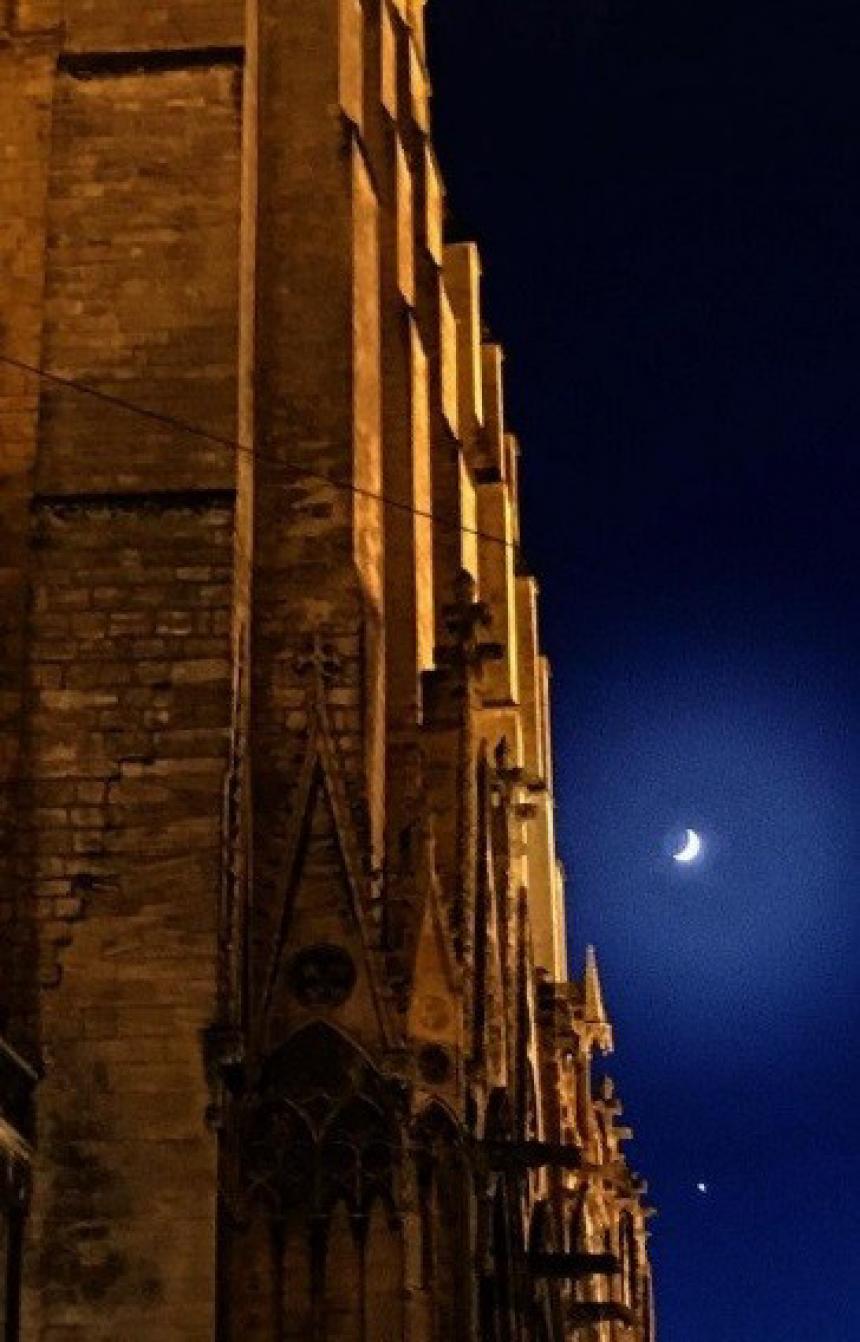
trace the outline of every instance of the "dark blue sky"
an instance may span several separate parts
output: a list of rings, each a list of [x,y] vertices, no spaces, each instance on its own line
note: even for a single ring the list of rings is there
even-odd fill
[[[853,3],[683,0],[431,0],[437,138],[450,195],[453,233],[481,241],[488,322],[508,348],[508,413],[524,444],[526,557],[542,579],[545,637],[553,660],[560,841],[569,876],[575,954],[596,941],[619,1043],[613,1070],[637,1133],[631,1159],[648,1177],[661,1214],[653,1234],[661,1342],[856,1342],[860,1335],[857,1116],[860,1111],[860,836],[858,832],[858,431],[860,424],[860,17]],[[689,823],[708,841],[704,862],[682,873],[663,856],[664,834]]]

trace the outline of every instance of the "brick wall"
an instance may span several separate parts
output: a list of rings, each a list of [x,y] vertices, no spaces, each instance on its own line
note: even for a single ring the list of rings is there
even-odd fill
[[[244,0],[171,0],[167,3],[143,3],[139,0],[13,0],[19,26],[23,30],[48,28],[63,23],[65,30],[65,39],[68,49],[99,51],[122,50],[146,50],[155,47],[183,48],[197,46],[231,45],[241,41],[244,15]]]
[[[230,63],[195,69],[59,74],[55,94],[49,199],[44,351],[45,366],[132,403],[229,439],[235,438],[239,229],[240,70]],[[215,487],[233,485],[234,460],[231,450],[56,386],[47,386],[42,399],[38,487],[45,492]]]
[[[19,922],[1,981],[16,1033],[46,1069],[39,1091],[35,1195],[28,1236],[23,1335],[29,1339],[159,1338],[211,1342],[215,1304],[217,1141],[208,1128],[203,1033],[216,1019],[223,804],[231,720],[235,453],[226,447],[18,372],[0,372],[0,776],[10,824],[1,847],[0,925],[9,924],[19,890]],[[128,62],[79,51],[234,41],[239,7],[88,5],[68,0],[64,51],[33,37],[0,49],[1,350],[144,408],[230,439],[236,437],[242,59],[234,50],[182,63],[162,53]],[[16,8],[18,26],[49,24],[60,11],[34,0]]]
[[[20,859],[30,870],[41,944],[41,1032],[47,1070],[39,1095],[38,1159],[24,1336],[77,1339],[143,1337],[155,1323],[159,1339],[210,1340],[214,1301],[215,1141],[203,1121],[209,1098],[204,1076],[202,1034],[216,1013],[216,921],[220,876],[222,800],[230,710],[232,510],[229,504],[199,501],[193,506],[142,505],[46,507],[39,512],[28,699],[30,714],[27,809],[22,818]]]
[[[22,947],[17,920],[17,882],[9,859],[15,826],[14,783],[18,769],[21,734],[21,705],[31,492],[39,391],[36,379],[0,363],[0,1017],[11,1007],[11,985],[19,979]],[[40,359],[45,218],[45,193],[49,144],[53,62],[51,51],[36,47],[22,52],[0,45],[0,352],[33,364]]]

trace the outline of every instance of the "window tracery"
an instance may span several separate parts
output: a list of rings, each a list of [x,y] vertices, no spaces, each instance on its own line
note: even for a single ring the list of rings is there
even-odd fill
[[[367,1214],[378,1197],[393,1210],[395,1171],[400,1159],[396,1094],[392,1087],[355,1046],[329,1026],[318,1023],[306,1027],[272,1055],[262,1070],[259,1085],[244,1114],[242,1149],[248,1189],[252,1199],[262,1201],[274,1215],[283,1215],[297,1207],[304,1207],[311,1216],[329,1216],[341,1200],[352,1215]]]

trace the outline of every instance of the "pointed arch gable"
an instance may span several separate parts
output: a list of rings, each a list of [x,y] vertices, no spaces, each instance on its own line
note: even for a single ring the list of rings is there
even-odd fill
[[[455,1111],[441,1098],[434,1096],[419,1110],[413,1121],[413,1133],[418,1134],[425,1133],[436,1139],[447,1141],[451,1146],[461,1146],[463,1141],[463,1129]]]
[[[263,988],[259,1001],[255,1032],[260,1050],[269,1048],[273,1020],[277,1017],[279,1031],[291,1013],[290,996],[281,983],[291,955],[302,949],[301,940],[320,941],[315,932],[325,923],[322,939],[342,948],[353,963],[362,1001],[367,1001],[368,1024],[385,1044],[392,1044],[397,1033],[383,991],[368,917],[369,877],[348,799],[345,778],[323,705],[315,706],[306,752],[299,774],[283,848],[282,868],[276,884],[271,916],[262,920],[268,927],[265,937]],[[304,921],[305,933],[296,936],[296,920]]]

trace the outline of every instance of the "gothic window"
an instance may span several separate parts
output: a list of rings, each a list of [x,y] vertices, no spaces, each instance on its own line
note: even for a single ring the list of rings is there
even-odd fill
[[[303,1030],[268,1060],[245,1117],[244,1153],[251,1194],[278,1212],[302,1205],[313,1215],[326,1216],[342,1200],[352,1215],[365,1214],[378,1196],[391,1205],[398,1148],[393,1091],[364,1055],[334,1029],[317,1022]]]
[[[281,1339],[325,1338],[327,1342],[386,1341],[378,1331],[380,1319],[392,1320],[403,1298],[402,1233],[396,1210],[396,1180],[400,1158],[398,1118],[399,1092],[345,1036],[318,1021],[302,1030],[268,1058],[242,1113],[239,1136],[245,1211],[233,1235],[232,1263],[235,1291],[265,1318],[278,1320],[276,1334]]]
[[[576,1252],[586,1251],[587,1247],[586,1240],[585,1209],[586,1203],[587,1189],[585,1184],[580,1184],[577,1189],[571,1205],[567,1229],[567,1243],[571,1251]]]
[[[422,1283],[428,1316],[432,1323],[432,1336],[439,1342],[458,1342],[469,1335],[468,1285],[467,1280],[469,1256],[468,1220],[468,1172],[460,1150],[456,1125],[440,1106],[432,1106],[420,1119],[414,1133],[420,1211]]]
[[[620,1254],[622,1269],[622,1283],[624,1294],[624,1303],[636,1311],[639,1304],[639,1293],[637,1248],[632,1218],[628,1212],[623,1212],[621,1219],[619,1236]]]
[[[654,1314],[652,1290],[650,1278],[645,1281],[643,1315],[644,1325],[643,1342],[653,1342],[654,1330],[653,1324]]]
[[[602,1207],[586,1188],[582,1201],[579,1225],[579,1246],[582,1251],[591,1254],[599,1254],[607,1251],[605,1220]],[[582,1278],[575,1284],[576,1299],[596,1302],[607,1301],[610,1297],[610,1290],[606,1277],[596,1274]]]

